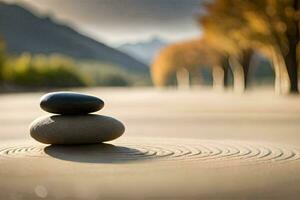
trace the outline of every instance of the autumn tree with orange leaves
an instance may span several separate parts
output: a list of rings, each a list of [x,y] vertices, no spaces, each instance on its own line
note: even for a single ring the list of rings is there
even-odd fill
[[[189,73],[201,67],[211,67],[213,72],[213,77],[214,85],[222,86],[226,81],[225,71],[226,69],[222,64],[222,55],[213,49],[209,47],[207,43],[202,39],[196,39],[175,43],[170,45],[161,50],[157,57],[155,59],[152,65],[152,77],[153,81],[156,86],[165,86],[168,82],[171,77],[175,75],[177,78],[177,84],[180,86],[182,82],[185,85],[190,84],[188,79]]]
[[[204,31],[204,36],[209,43],[228,57],[231,62],[233,68],[239,69],[244,76],[245,86],[247,86],[247,74],[249,67],[250,58],[253,51],[261,52],[270,58],[273,64],[276,76],[276,84],[279,93],[289,92],[294,93],[298,93],[298,78],[299,56],[298,48],[300,36],[299,33],[300,9],[300,1],[296,0],[216,0],[206,4],[206,14],[200,17],[200,22]]]

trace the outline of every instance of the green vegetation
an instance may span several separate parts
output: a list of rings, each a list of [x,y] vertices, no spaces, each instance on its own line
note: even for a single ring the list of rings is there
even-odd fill
[[[5,45],[4,41],[0,39],[0,84],[3,80],[3,75],[2,73],[5,62]]]
[[[18,56],[8,56],[5,51],[5,45],[4,41],[0,40],[0,86],[25,89],[33,89],[59,87],[70,87],[93,86],[136,86],[151,85],[150,76],[146,74],[134,73],[112,64],[96,62],[97,61],[78,61],[68,57],[59,54],[45,55],[32,55],[28,53],[24,53]]]
[[[151,85],[151,83],[150,76],[146,74],[136,73],[125,70],[120,67],[107,63],[101,63],[93,61],[81,61],[77,63],[77,68],[81,75],[85,77],[85,79],[89,86],[140,86]]]
[[[119,67],[110,64],[88,61],[81,61],[77,62],[70,58],[60,55],[52,55],[48,56],[42,55],[37,55],[33,56],[27,53],[26,53],[16,57],[12,57],[7,59],[2,69],[3,79],[6,84],[25,87],[59,87],[94,86],[127,86],[146,85],[150,85],[150,78],[146,76],[142,76],[138,74],[131,73]]]
[[[81,86],[85,86],[86,84],[83,78],[79,74],[74,65],[75,65],[72,59],[59,55],[52,55],[48,57],[41,55],[32,56],[28,53],[24,53],[18,57],[8,58],[2,70],[4,82],[7,84],[25,87],[60,87]]]

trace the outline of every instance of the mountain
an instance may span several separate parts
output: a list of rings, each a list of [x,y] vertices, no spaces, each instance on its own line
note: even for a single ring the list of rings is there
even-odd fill
[[[40,17],[34,14],[22,7],[17,5],[0,2],[0,36],[4,38],[8,48],[8,52],[12,54],[19,54],[25,51],[35,54],[41,53],[44,54],[58,53],[66,55],[76,59],[84,59],[95,60],[116,65],[133,72],[146,72],[149,70],[147,65],[133,58],[125,53],[108,46],[84,35],[79,33],[69,26],[56,22],[48,17]]]
[[[118,49],[122,51],[123,52],[125,52],[135,58],[148,65],[152,62],[155,56],[156,56],[160,49],[167,45],[168,43],[160,38],[156,37],[153,37],[153,38],[147,41],[143,41],[134,43],[126,43],[119,46]]]

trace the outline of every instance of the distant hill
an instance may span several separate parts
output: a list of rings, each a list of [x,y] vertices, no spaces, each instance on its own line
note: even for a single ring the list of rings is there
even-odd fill
[[[79,33],[67,25],[60,24],[47,17],[43,18],[35,15],[21,6],[8,4],[0,2],[0,36],[4,38],[7,44],[9,53],[14,54],[19,54],[25,51],[35,54],[40,53],[44,54],[59,53],[78,59],[85,59],[96,60],[102,62],[110,63],[121,67],[127,70],[137,72],[148,72],[148,67],[147,65],[116,49],[109,47],[104,44]]]
[[[153,60],[153,59],[157,54],[161,48],[168,44],[167,42],[160,38],[156,37],[153,38],[147,41],[143,41],[134,43],[126,43],[119,46],[118,49],[122,51],[127,53],[133,57],[139,60],[148,65],[150,65]]]

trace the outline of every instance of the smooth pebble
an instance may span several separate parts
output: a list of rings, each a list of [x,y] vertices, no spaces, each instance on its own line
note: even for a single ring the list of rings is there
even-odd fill
[[[32,122],[30,126],[30,133],[33,138],[38,141],[42,143],[49,144],[84,144],[99,143],[113,140],[119,137],[123,134],[125,130],[125,126],[119,121],[111,117],[100,115],[96,115],[90,114],[88,115],[69,115],[71,116],[59,115],[41,117]]]
[[[100,99],[94,96],[79,93],[71,92],[52,92],[54,93],[49,93],[45,95],[41,98],[40,105],[41,108],[45,111],[51,113],[69,115],[87,114],[90,113],[98,111],[104,107],[104,102]]]

